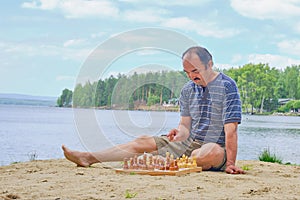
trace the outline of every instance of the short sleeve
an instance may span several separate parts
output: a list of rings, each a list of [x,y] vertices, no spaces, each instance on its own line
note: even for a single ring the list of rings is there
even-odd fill
[[[239,92],[235,82],[232,79],[232,81],[225,83],[225,90],[226,96],[225,94],[224,111],[224,122],[225,124],[228,123],[236,122],[241,123],[242,116],[241,103]]]

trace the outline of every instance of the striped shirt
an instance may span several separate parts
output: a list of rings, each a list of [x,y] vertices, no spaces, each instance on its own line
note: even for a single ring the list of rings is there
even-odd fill
[[[225,145],[225,139],[224,124],[234,122],[241,123],[241,102],[238,90],[235,81],[223,73],[219,73],[217,77],[205,87],[198,85],[191,81],[185,84],[181,91],[180,100],[179,98],[181,116],[190,116],[192,120],[191,127],[191,133],[190,137],[205,142],[212,142],[220,144],[223,146]]]

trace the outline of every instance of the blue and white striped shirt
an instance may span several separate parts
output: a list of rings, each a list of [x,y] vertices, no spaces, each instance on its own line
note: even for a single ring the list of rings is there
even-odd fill
[[[181,116],[190,116],[192,119],[190,136],[195,139],[205,142],[212,142],[217,143],[223,146],[225,145],[225,139],[224,124],[232,122],[241,122],[241,102],[237,86],[234,80],[221,72],[213,81],[209,83],[205,88],[190,81],[184,85],[181,91],[180,99],[180,108]]]

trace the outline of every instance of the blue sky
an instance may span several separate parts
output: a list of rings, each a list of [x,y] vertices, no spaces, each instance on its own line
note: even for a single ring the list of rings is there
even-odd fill
[[[249,63],[268,63],[272,67],[283,69],[287,66],[300,65],[300,0],[230,0],[226,1],[214,0],[174,0],[170,1],[154,0],[150,1],[142,0],[118,0],[114,1],[96,0],[16,0],[3,3],[1,7],[0,22],[0,93],[16,93],[46,96],[59,96],[64,88],[73,89],[78,75],[83,64],[90,54],[99,45],[113,37],[124,32],[140,28],[151,27],[165,29],[185,35],[206,48],[213,54],[215,66],[220,68],[237,67]],[[181,70],[181,64],[180,59],[160,53],[148,51],[142,51],[131,54],[124,55],[113,63],[107,74],[128,73],[137,65],[142,65],[146,63],[153,63],[170,66],[174,69]],[[137,63],[137,57],[141,60]]]

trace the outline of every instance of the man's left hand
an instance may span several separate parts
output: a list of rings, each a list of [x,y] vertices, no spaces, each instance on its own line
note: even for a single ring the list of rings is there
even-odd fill
[[[225,173],[232,174],[245,174],[245,172],[241,169],[233,165],[228,165],[230,166],[227,166],[225,171],[227,172]]]

